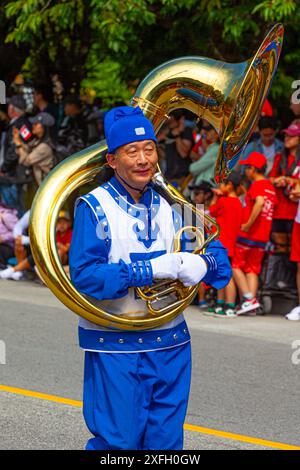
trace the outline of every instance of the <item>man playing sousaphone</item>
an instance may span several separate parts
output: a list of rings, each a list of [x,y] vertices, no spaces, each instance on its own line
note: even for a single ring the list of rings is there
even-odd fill
[[[106,114],[104,125],[108,148],[107,163],[114,171],[114,175],[109,181],[77,200],[73,235],[69,257],[71,278],[75,288],[116,315],[144,314],[145,303],[135,295],[134,287],[149,286],[159,279],[178,279],[186,286],[196,285],[201,280],[219,289],[227,284],[231,276],[231,270],[226,251],[219,242],[211,242],[204,256],[188,253],[182,243],[182,252],[172,253],[174,237],[180,223],[179,217],[167,201],[154,190],[151,180],[156,170],[158,159],[154,129],[152,124],[143,114],[140,108],[125,106],[113,109]],[[80,317],[79,330],[80,347],[85,350],[85,360],[83,409],[86,423],[93,436],[88,442],[86,448],[91,450],[134,449],[183,449],[183,426],[188,402],[191,374],[190,336],[183,315],[179,314],[174,320],[155,329],[135,332],[104,328]]]

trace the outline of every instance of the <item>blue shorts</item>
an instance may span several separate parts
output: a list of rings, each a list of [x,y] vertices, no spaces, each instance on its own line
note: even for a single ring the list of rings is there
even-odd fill
[[[134,450],[179,450],[183,448],[183,426],[187,408],[191,376],[191,351],[190,342],[184,345],[162,350],[133,353],[119,353],[85,352],[85,360],[83,410],[86,423],[90,431],[95,437],[89,440],[86,447],[87,450],[115,450],[119,449]]]

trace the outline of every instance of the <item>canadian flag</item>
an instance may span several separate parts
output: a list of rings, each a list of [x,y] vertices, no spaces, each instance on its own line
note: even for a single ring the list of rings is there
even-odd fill
[[[31,138],[32,134],[31,132],[26,125],[23,125],[20,129],[20,134],[24,141],[28,141]]]

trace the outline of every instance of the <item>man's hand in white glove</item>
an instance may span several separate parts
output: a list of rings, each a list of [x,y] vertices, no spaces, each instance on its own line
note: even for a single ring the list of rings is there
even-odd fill
[[[168,253],[155,258],[150,260],[151,265],[154,279],[171,279],[173,280],[178,278],[179,271],[181,268],[181,253]]]
[[[178,279],[182,282],[185,287],[196,285],[198,283],[203,279],[207,272],[207,265],[204,259],[199,256],[199,255],[186,252],[179,252],[178,255],[180,255],[181,260],[181,264],[178,276]]]

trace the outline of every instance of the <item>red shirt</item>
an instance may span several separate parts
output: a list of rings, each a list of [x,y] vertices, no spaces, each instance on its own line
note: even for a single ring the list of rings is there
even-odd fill
[[[264,179],[262,180],[254,181],[247,193],[245,199],[245,205],[243,213],[243,224],[248,221],[257,197],[262,195],[264,198],[264,203],[263,208],[248,232],[240,231],[239,236],[252,241],[268,242],[270,235],[275,204],[276,202],[276,195],[274,187],[269,180]]]
[[[297,203],[292,201],[285,195],[284,190],[286,188],[277,188],[275,187],[277,202],[275,209],[273,219],[279,219],[294,220],[296,214],[297,208]],[[274,163],[271,171],[268,176],[271,177],[286,176],[286,170],[281,171],[280,167],[280,163],[282,158],[282,154],[277,154],[274,159]],[[290,169],[295,160],[294,156],[290,154],[287,160],[287,169]]]
[[[57,231],[56,234],[56,243],[60,243],[64,245],[70,244],[71,242],[72,234],[72,230],[70,227],[66,232],[62,233]]]
[[[236,197],[229,197],[223,196],[218,199],[216,203],[209,207],[211,216],[215,218],[220,227],[220,240],[223,245],[227,248],[229,257],[234,256],[236,241],[240,228],[242,221],[242,216],[243,210],[241,201]]]

